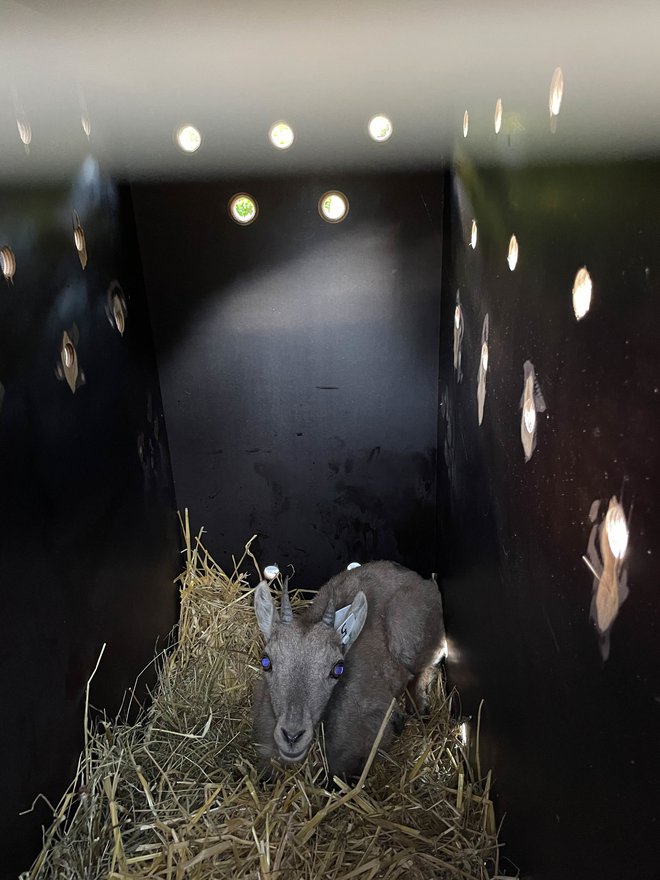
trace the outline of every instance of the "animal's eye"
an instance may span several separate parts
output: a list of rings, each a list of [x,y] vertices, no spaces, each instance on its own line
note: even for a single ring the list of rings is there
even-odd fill
[[[330,674],[333,678],[337,679],[343,674],[344,670],[344,666],[343,662],[339,661],[333,667]]]
[[[272,664],[270,658],[266,655],[264,655],[261,661],[262,668],[266,671],[270,671],[272,668]]]

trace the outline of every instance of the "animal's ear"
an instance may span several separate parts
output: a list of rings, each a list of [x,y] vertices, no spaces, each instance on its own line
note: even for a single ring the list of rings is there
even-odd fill
[[[368,609],[368,605],[366,595],[361,591],[356,594],[345,618],[336,628],[339,633],[341,638],[341,643],[346,653],[359,635],[366,621]]]
[[[274,604],[267,581],[262,581],[256,586],[254,597],[254,604],[255,612],[259,628],[266,639],[270,638],[272,630],[274,615]]]

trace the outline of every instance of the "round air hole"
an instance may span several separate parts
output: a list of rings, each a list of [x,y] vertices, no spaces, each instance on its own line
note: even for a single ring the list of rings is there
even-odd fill
[[[488,369],[488,364],[489,356],[488,349],[488,345],[485,341],[482,345],[481,354],[481,365],[485,374]]]
[[[347,215],[349,210],[349,204],[345,195],[338,191],[329,191],[324,194],[319,201],[318,207],[320,213],[324,220],[331,223],[337,223],[343,221]]]
[[[523,406],[523,417],[525,428],[530,435],[533,434],[536,426],[536,410],[533,399],[527,399]]]
[[[549,110],[551,118],[559,115],[563,94],[564,82],[562,69],[558,66],[554,72],[551,81],[549,93]]]
[[[464,113],[463,122],[463,135],[466,139],[468,135],[469,123],[469,116],[467,108]]]
[[[74,241],[77,251],[82,253],[85,248],[85,240],[84,233],[82,227],[78,226],[74,230]]]
[[[71,368],[73,365],[75,357],[75,350],[73,344],[70,342],[65,342],[62,348],[62,359],[63,363],[66,368]]]
[[[3,246],[0,250],[0,270],[8,283],[13,283],[13,279],[16,269],[16,262],[14,254],[12,250],[9,246]]]
[[[200,131],[195,127],[189,124],[185,124],[177,129],[175,137],[177,144],[182,151],[188,153],[194,153],[200,148],[202,141],[202,137]]]
[[[572,290],[573,308],[577,320],[581,319],[586,315],[589,310],[592,296],[592,282],[589,273],[585,266],[577,272]]]
[[[388,141],[391,137],[393,132],[393,126],[391,120],[387,117],[383,115],[377,115],[372,117],[368,124],[368,131],[371,138],[375,141],[381,143]]]
[[[123,335],[125,328],[125,315],[118,297],[115,298],[113,313],[115,324],[120,335]]]
[[[228,205],[229,214],[234,221],[240,225],[245,226],[250,224],[256,219],[258,212],[258,207],[255,199],[247,193],[240,193],[233,196]]]
[[[294,133],[291,127],[285,121],[280,121],[272,125],[269,131],[269,138],[274,147],[278,149],[283,150],[290,148],[294,141]]]
[[[625,515],[621,506],[614,498],[608,509],[605,519],[605,529],[609,545],[613,555],[616,559],[621,560],[625,555],[627,549],[629,537],[629,533]]]
[[[509,244],[507,260],[510,270],[513,271],[515,270],[518,260],[519,249],[518,248],[518,243],[515,235],[512,235]]]
[[[471,249],[476,249],[477,243],[478,233],[477,222],[473,219],[471,224],[470,245]]]
[[[456,305],[455,309],[454,318],[454,322],[456,330],[460,329],[462,314],[460,305]]]
[[[494,125],[495,133],[498,135],[501,129],[503,112],[502,99],[497,99],[494,117]]]
[[[26,148],[31,144],[32,136],[31,127],[27,119],[23,118],[24,119],[17,119],[17,127],[20,139],[23,144]]]

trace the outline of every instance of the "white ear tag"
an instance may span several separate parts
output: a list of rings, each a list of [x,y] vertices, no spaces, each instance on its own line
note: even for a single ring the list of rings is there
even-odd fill
[[[340,644],[343,646],[347,644],[351,639],[352,633],[356,623],[354,614],[350,613],[338,629],[340,636]]]
[[[347,616],[351,606],[348,605],[335,612],[334,621],[334,628],[338,629],[345,620]]]

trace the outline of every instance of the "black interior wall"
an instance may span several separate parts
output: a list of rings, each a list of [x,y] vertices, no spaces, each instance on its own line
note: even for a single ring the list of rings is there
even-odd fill
[[[156,342],[178,503],[190,507],[194,521],[207,527],[209,549],[220,561],[241,550],[248,537],[258,532],[258,558],[296,566],[296,585],[316,587],[352,559],[392,558],[428,574],[436,567],[435,520],[438,348],[443,182],[441,175],[350,176],[337,174],[132,187],[148,296]],[[351,209],[345,221],[332,226],[321,218],[316,207],[321,194],[335,188],[347,195]],[[229,217],[226,204],[236,191],[248,191],[259,203],[259,216],[249,227],[239,227]]]
[[[453,193],[450,242],[446,243],[441,347],[444,547],[448,567],[444,593],[450,646],[449,672],[475,722],[480,698],[486,698],[481,733],[482,766],[493,766],[507,850],[534,880],[565,878],[658,878],[658,805],[654,783],[660,772],[660,615],[657,475],[660,465],[660,411],[658,333],[660,314],[660,168],[657,164],[481,169],[459,164]],[[609,658],[604,661],[590,613],[594,577],[584,561],[592,525],[589,516],[593,501],[616,495],[622,501],[631,532],[625,563],[630,593],[612,627]],[[526,464],[521,441],[523,362],[532,361],[548,410],[538,416],[537,449]],[[576,271],[586,265],[593,281],[592,309],[578,322],[573,313],[571,292]],[[487,389],[482,426],[477,419],[477,378],[485,313],[489,316]],[[458,291],[463,315],[462,382],[453,366],[454,310]],[[519,261],[513,273],[506,263],[510,235],[519,242]],[[476,250],[468,247],[473,217],[479,226]]]
[[[19,816],[40,792],[56,803],[73,776],[82,742],[84,691],[104,641],[107,650],[91,688],[91,705],[112,713],[174,621],[178,541],[171,476],[157,376],[129,195],[103,177],[91,157],[71,185],[36,189],[3,189],[0,193],[0,246],[9,245],[16,255],[16,272],[12,285],[0,277],[0,511],[0,593],[3,607],[0,638],[0,792],[0,877],[14,877],[29,866],[41,842],[41,823],[50,823],[50,812],[41,801],[29,815]],[[74,323],[78,330],[77,357],[86,382],[74,392],[56,374],[64,330],[75,336]],[[106,315],[107,290],[113,281],[119,281],[127,298],[126,330],[122,337]],[[87,241],[88,263],[84,271],[73,243],[72,210],[78,211]]]

